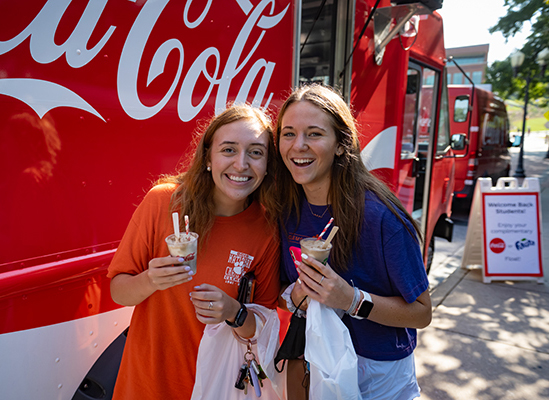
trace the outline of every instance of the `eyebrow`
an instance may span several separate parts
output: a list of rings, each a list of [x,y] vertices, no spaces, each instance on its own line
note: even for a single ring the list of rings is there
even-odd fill
[[[222,142],[218,145],[220,146],[228,144],[234,145],[238,145],[240,143],[233,141],[225,141],[223,142]],[[268,147],[265,144],[257,142],[258,143],[254,142],[255,143],[250,143],[250,146],[260,146],[266,148]]]
[[[319,126],[313,125],[311,125],[306,128],[308,129],[318,129],[323,131],[326,132],[326,129],[323,128]],[[280,130],[289,129],[294,129],[294,127],[292,126],[285,126]]]

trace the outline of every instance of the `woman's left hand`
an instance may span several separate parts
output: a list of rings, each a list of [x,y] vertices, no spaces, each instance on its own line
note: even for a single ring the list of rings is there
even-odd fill
[[[350,307],[354,297],[354,288],[351,286],[332,269],[328,264],[324,265],[311,257],[307,257],[303,252],[302,257],[302,262],[297,265],[303,289],[309,297],[329,307],[346,310]]]
[[[220,289],[212,285],[206,284],[202,284],[193,288],[196,290],[190,293],[191,299],[196,311],[197,319],[204,324],[216,324],[228,320],[233,320],[240,308],[240,303]]]

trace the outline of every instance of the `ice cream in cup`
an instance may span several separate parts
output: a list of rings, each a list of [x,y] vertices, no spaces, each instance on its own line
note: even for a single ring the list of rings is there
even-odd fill
[[[174,234],[169,235],[165,240],[167,244],[171,256],[178,257],[183,259],[183,265],[188,265],[195,275],[197,270],[197,247],[199,235],[193,232],[186,233],[182,232],[178,235]]]
[[[332,248],[332,244],[330,243],[325,247],[326,244],[324,240],[316,238],[311,237],[309,238],[305,238],[300,241],[301,253],[313,258],[325,265],[327,263],[330,252]]]
[[[199,235],[197,233],[189,231],[189,219],[187,215],[184,216],[185,222],[185,232],[180,232],[179,217],[179,212],[173,212],[172,215],[174,234],[169,235],[165,240],[167,244],[171,256],[177,257],[183,259],[183,265],[188,265],[195,275],[197,268],[197,248]]]

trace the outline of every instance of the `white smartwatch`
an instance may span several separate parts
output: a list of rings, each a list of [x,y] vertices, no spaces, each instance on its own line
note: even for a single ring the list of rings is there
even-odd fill
[[[358,305],[356,309],[350,316],[357,319],[364,319],[368,317],[374,305],[372,301],[371,295],[367,292],[360,290],[362,294],[362,298]]]

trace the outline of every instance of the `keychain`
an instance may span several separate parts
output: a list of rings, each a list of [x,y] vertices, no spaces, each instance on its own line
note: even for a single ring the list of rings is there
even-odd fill
[[[257,397],[261,397],[261,387],[263,387],[262,380],[266,379],[267,377],[258,361],[257,363],[256,357],[252,350],[252,346],[249,341],[247,345],[247,350],[244,356],[244,362],[241,366],[234,387],[240,390],[244,390],[244,394],[247,395],[248,383],[253,387]]]

